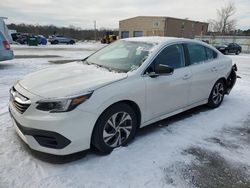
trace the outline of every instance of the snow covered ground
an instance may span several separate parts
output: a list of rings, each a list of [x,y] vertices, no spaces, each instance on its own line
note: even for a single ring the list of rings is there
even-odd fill
[[[17,187],[58,187],[62,188],[67,187],[137,187],[233,187],[250,187],[250,86],[250,55],[243,54],[238,56],[230,56],[239,68],[238,74],[243,78],[238,80],[230,95],[225,97],[223,104],[218,109],[210,110],[205,107],[198,107],[140,130],[134,142],[128,146],[117,149],[109,155],[101,156],[92,151],[87,152],[86,156],[71,156],[70,162],[62,164],[54,164],[66,160],[51,157],[30,151],[17,136],[12,125],[8,111],[8,92],[11,86],[25,75],[31,72],[47,67],[58,66],[61,65],[48,62],[52,60],[73,59],[80,59],[85,57],[102,46],[101,44],[83,44],[69,46],[64,45],[41,47],[35,47],[13,46],[16,55],[21,57],[14,60],[0,63],[0,188]],[[55,55],[61,57],[46,57],[46,55]],[[33,54],[33,58],[28,57]]]

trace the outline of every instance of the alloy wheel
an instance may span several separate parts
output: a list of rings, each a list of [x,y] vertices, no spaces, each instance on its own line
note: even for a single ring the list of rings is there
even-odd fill
[[[104,127],[103,132],[103,140],[106,145],[113,148],[120,146],[127,140],[132,130],[132,119],[130,115],[126,112],[122,111],[124,112],[118,112],[114,114],[109,118]]]
[[[218,82],[214,87],[212,97],[212,99],[214,103],[215,104],[217,105],[218,104],[223,100],[224,92],[224,87],[222,83],[220,82]]]

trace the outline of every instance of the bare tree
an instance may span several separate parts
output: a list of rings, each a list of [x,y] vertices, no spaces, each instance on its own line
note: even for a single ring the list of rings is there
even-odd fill
[[[210,31],[217,32],[221,32],[219,33],[226,34],[231,32],[229,31],[235,30],[236,24],[236,20],[232,18],[233,16],[236,12],[236,8],[234,3],[230,2],[230,3],[221,8],[222,9],[217,10],[217,20],[209,20],[210,26]]]

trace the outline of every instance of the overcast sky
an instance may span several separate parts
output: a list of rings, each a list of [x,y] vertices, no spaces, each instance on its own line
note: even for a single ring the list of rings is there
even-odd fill
[[[51,24],[59,26],[65,26],[74,25],[75,27],[88,28],[93,28],[93,23],[96,19],[98,28],[104,27],[109,28],[118,28],[119,20],[141,15],[163,16],[167,16],[181,18],[187,18],[191,20],[204,21],[216,18],[216,10],[230,1],[226,0],[0,0],[0,16],[8,17],[7,23],[27,23],[44,25]],[[237,10],[237,11],[234,17],[237,19],[237,28],[242,29],[250,29],[250,0],[234,0]]]

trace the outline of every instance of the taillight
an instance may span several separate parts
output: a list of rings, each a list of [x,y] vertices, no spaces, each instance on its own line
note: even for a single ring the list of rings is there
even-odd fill
[[[10,49],[10,45],[8,41],[3,41],[3,45],[6,50],[9,50]]]

